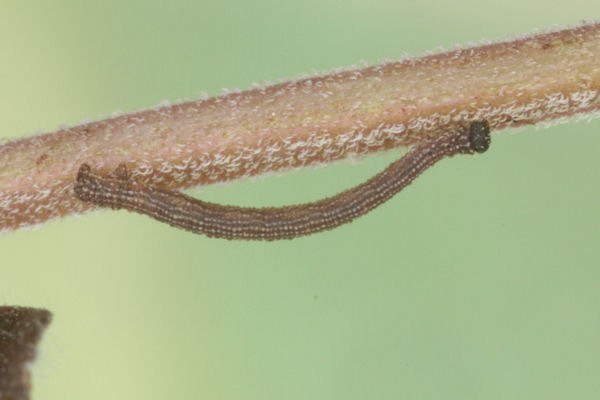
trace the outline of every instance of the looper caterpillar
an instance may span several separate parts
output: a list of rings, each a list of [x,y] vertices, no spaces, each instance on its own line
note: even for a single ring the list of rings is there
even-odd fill
[[[409,184],[425,170],[443,158],[459,154],[469,154],[486,151],[490,143],[489,126],[486,120],[472,122],[467,126],[460,124],[455,130],[444,133],[436,138],[426,139],[412,148],[406,155],[366,182],[331,197],[310,203],[280,207],[252,208],[216,204],[202,201],[178,192],[142,184],[130,178],[125,164],[120,164],[113,174],[101,175],[93,172],[88,164],[81,164],[75,184],[75,193],[79,199],[100,206],[127,210],[147,215],[175,227],[212,237],[247,240],[268,240],[289,239],[335,228],[369,212],[392,197]]]

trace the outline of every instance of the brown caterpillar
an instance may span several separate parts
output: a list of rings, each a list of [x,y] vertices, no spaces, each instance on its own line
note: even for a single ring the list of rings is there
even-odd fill
[[[490,129],[486,120],[472,122],[467,128],[462,126],[455,132],[448,133],[434,139],[427,139],[416,145],[403,157],[364,183],[331,197],[310,203],[279,207],[256,208],[221,205],[202,201],[178,192],[141,184],[129,177],[125,164],[120,164],[112,175],[94,174],[88,164],[81,164],[75,183],[75,193],[79,199],[100,206],[127,210],[143,214],[178,228],[212,237],[247,240],[268,240],[289,239],[335,228],[369,212],[392,197],[409,184],[426,169],[443,158],[459,154],[469,154],[486,151],[490,143]]]

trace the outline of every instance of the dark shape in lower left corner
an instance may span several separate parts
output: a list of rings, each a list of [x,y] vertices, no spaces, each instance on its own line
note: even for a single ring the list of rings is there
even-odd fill
[[[48,310],[23,307],[0,306],[0,400],[28,400],[31,384],[29,366],[36,356],[37,345],[45,329],[51,321],[52,315]]]

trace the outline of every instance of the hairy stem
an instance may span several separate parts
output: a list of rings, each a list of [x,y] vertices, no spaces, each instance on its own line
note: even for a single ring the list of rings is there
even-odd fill
[[[349,156],[409,145],[439,136],[450,125],[460,121],[487,120],[493,131],[581,114],[592,116],[600,112],[600,24],[593,23],[570,29],[521,38],[510,41],[457,50],[314,78],[307,78],[222,96],[153,109],[59,130],[55,132],[0,145],[0,231],[12,230],[60,216],[83,212],[93,207],[76,199],[73,188],[79,167],[85,162],[98,171],[109,173],[125,162],[132,177],[140,182],[171,189],[185,188],[273,171],[329,162]]]

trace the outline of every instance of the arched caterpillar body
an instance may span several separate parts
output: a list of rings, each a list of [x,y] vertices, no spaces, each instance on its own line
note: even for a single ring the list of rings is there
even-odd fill
[[[424,140],[416,145],[404,156],[364,183],[331,197],[310,203],[280,207],[253,208],[222,205],[202,201],[178,192],[142,184],[129,177],[125,164],[120,164],[113,174],[101,175],[93,172],[88,164],[81,164],[75,183],[75,193],[79,199],[100,206],[127,210],[147,215],[175,227],[212,237],[247,240],[268,240],[289,239],[335,228],[369,212],[392,197],[409,184],[426,169],[443,158],[459,154],[469,154],[486,151],[490,143],[489,126],[486,120],[472,122],[467,127],[462,125],[454,132],[448,132],[434,139]]]

